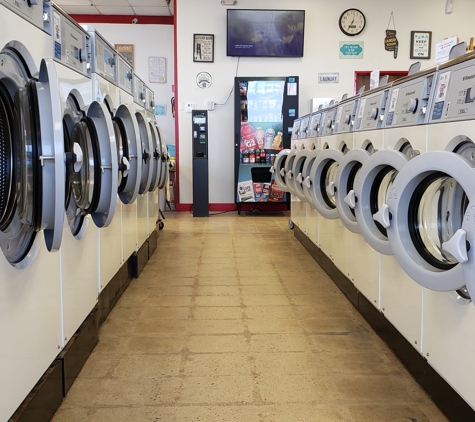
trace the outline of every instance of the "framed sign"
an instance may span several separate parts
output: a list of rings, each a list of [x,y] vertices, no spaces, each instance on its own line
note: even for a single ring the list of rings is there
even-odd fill
[[[214,62],[214,34],[193,34],[193,62]]]
[[[115,44],[114,47],[117,51],[118,52],[125,57],[125,59],[129,62],[131,66],[134,66],[134,45],[132,44]]]
[[[411,36],[410,59],[430,59],[431,55],[431,43],[432,31],[411,31]]]

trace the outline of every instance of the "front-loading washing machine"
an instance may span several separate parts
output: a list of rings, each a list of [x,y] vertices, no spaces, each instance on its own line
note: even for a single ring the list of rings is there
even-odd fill
[[[147,195],[152,179],[153,162],[152,155],[150,126],[148,122],[145,109],[146,97],[146,85],[134,72],[134,93],[135,115],[139,129],[141,144],[141,148],[139,152],[139,158],[142,163],[142,171],[140,178],[139,193],[137,197],[137,223],[138,245],[139,249],[144,244],[148,237],[149,232],[148,221],[148,210]]]
[[[388,230],[388,236],[393,246],[394,255],[401,266],[412,279],[423,287],[422,328],[422,352],[429,362],[469,404],[475,404],[472,375],[475,370],[475,365],[471,357],[475,351],[475,342],[469,333],[475,324],[475,310],[470,298],[475,295],[473,271],[475,261],[473,248],[474,240],[473,233],[475,189],[475,132],[473,123],[475,116],[475,89],[472,82],[475,77],[475,54],[471,53],[440,65],[429,119],[427,152],[410,160],[398,175],[393,186],[394,196],[387,202],[393,215]]]
[[[113,218],[116,205],[118,165],[116,140],[110,114],[104,103],[96,101],[93,97],[90,66],[91,56],[91,40],[89,34],[58,7],[54,6],[53,19],[52,53],[56,63],[59,85],[61,108],[61,120],[55,123],[62,126],[67,162],[65,168],[66,179],[65,188],[65,224],[60,252],[61,265],[62,345],[66,344],[93,308],[97,300],[99,258],[98,241],[98,230],[109,225]]]
[[[101,34],[91,27],[84,27],[90,36],[91,44],[91,71],[92,93],[93,97],[96,101],[105,105],[111,117],[117,149],[116,153],[119,166],[119,172],[117,176],[117,186],[119,185],[124,173],[128,171],[127,160],[118,152],[123,149],[120,123],[114,117],[118,107],[119,88],[117,82],[118,75],[117,70],[117,53]],[[121,240],[122,236],[122,220],[121,203],[117,193],[114,199],[116,203],[114,217],[109,225],[97,231],[99,246],[99,265],[98,290],[100,293],[112,279],[124,263]]]
[[[137,198],[140,186],[142,170],[140,130],[135,115],[135,106],[133,92],[133,69],[130,63],[122,56],[118,55],[118,100],[118,108],[113,119],[117,124],[120,130],[119,155],[122,157],[120,161],[123,165],[124,171],[121,178],[118,189],[121,202],[122,232],[122,251],[124,261],[127,261],[138,248],[137,203]]]
[[[51,3],[42,0],[38,4],[0,0],[0,138],[0,336],[2,340],[0,347],[0,389],[2,396],[0,403],[0,421],[9,419],[56,357],[61,343],[61,317],[59,255],[56,251],[61,246],[64,208],[64,151],[62,130],[53,124],[60,116],[59,95],[54,61],[43,58],[51,56],[50,20],[44,20],[43,16],[51,18]]]
[[[158,191],[158,187],[162,171],[162,167],[167,164],[162,159],[162,146],[161,135],[157,126],[154,113],[155,109],[154,92],[146,85],[146,119],[150,128],[151,140],[151,146],[152,176],[147,195],[148,207],[148,237],[156,229],[159,216]]]

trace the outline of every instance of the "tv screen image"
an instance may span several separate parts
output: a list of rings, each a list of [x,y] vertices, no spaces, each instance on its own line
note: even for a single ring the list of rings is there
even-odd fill
[[[305,10],[261,10],[239,9],[227,9],[227,56],[282,57],[303,57]]]

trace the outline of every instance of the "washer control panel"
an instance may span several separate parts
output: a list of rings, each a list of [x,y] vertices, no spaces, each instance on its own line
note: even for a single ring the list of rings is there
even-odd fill
[[[51,32],[50,24],[51,22],[51,2],[42,0],[38,2],[34,2],[30,0],[0,0],[0,4],[6,7],[25,19],[37,27],[49,33]]]
[[[135,74],[134,75],[134,101],[139,105],[146,108],[146,87],[143,81]]]
[[[352,100],[343,103],[339,105],[336,115],[334,129],[334,133],[345,133],[353,131],[359,98],[353,98]]]
[[[97,31],[88,31],[92,41],[92,59],[91,63],[92,67],[92,72],[96,73],[111,82],[116,83],[117,77],[116,69],[117,59],[117,53],[113,47],[101,37]]]
[[[131,65],[127,61],[124,57],[119,55],[118,58],[118,84],[121,89],[125,91],[131,95],[133,95],[133,69]]]
[[[390,90],[390,86],[386,86],[385,88],[380,89],[375,92],[369,91],[367,95],[362,97],[359,103],[358,111],[355,124],[355,130],[366,130],[379,129],[383,127],[383,124]]]

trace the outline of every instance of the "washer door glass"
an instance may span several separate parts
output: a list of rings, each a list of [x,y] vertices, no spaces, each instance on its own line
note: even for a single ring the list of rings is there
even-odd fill
[[[390,190],[393,184],[398,172],[394,168],[387,166],[381,170],[375,179],[371,187],[370,201],[371,213],[374,215],[379,211],[383,204],[387,204],[388,193]],[[374,221],[376,226],[383,235],[387,238],[387,231],[378,221]]]
[[[68,140],[68,145],[65,146],[67,153],[74,155],[78,146],[82,154],[82,165],[75,168],[73,163],[68,164],[69,166],[70,192],[66,212],[70,228],[73,234],[76,235],[80,232],[85,215],[94,212],[98,205],[99,199],[101,179],[100,174],[101,170],[100,165],[100,154],[98,146],[96,131],[93,124],[88,117],[84,117],[74,125]]]
[[[320,186],[323,199],[328,207],[332,209],[336,209],[336,199],[334,195],[329,195],[326,188],[332,185],[336,185],[336,175],[338,170],[339,164],[335,161],[329,160],[323,168],[322,173],[320,180]]]
[[[13,125],[14,125],[12,112],[13,108],[12,102],[4,86],[0,83],[0,231],[4,231],[12,221],[15,208],[16,193],[15,189],[14,178],[13,151]]]
[[[462,227],[464,213],[468,205],[468,200],[461,186],[451,177],[441,172],[437,172],[429,176],[420,183],[415,191],[410,203],[408,221],[412,241],[420,254],[428,263],[442,270],[448,270],[459,263],[449,252],[442,250],[442,244],[452,238],[455,232]]]

